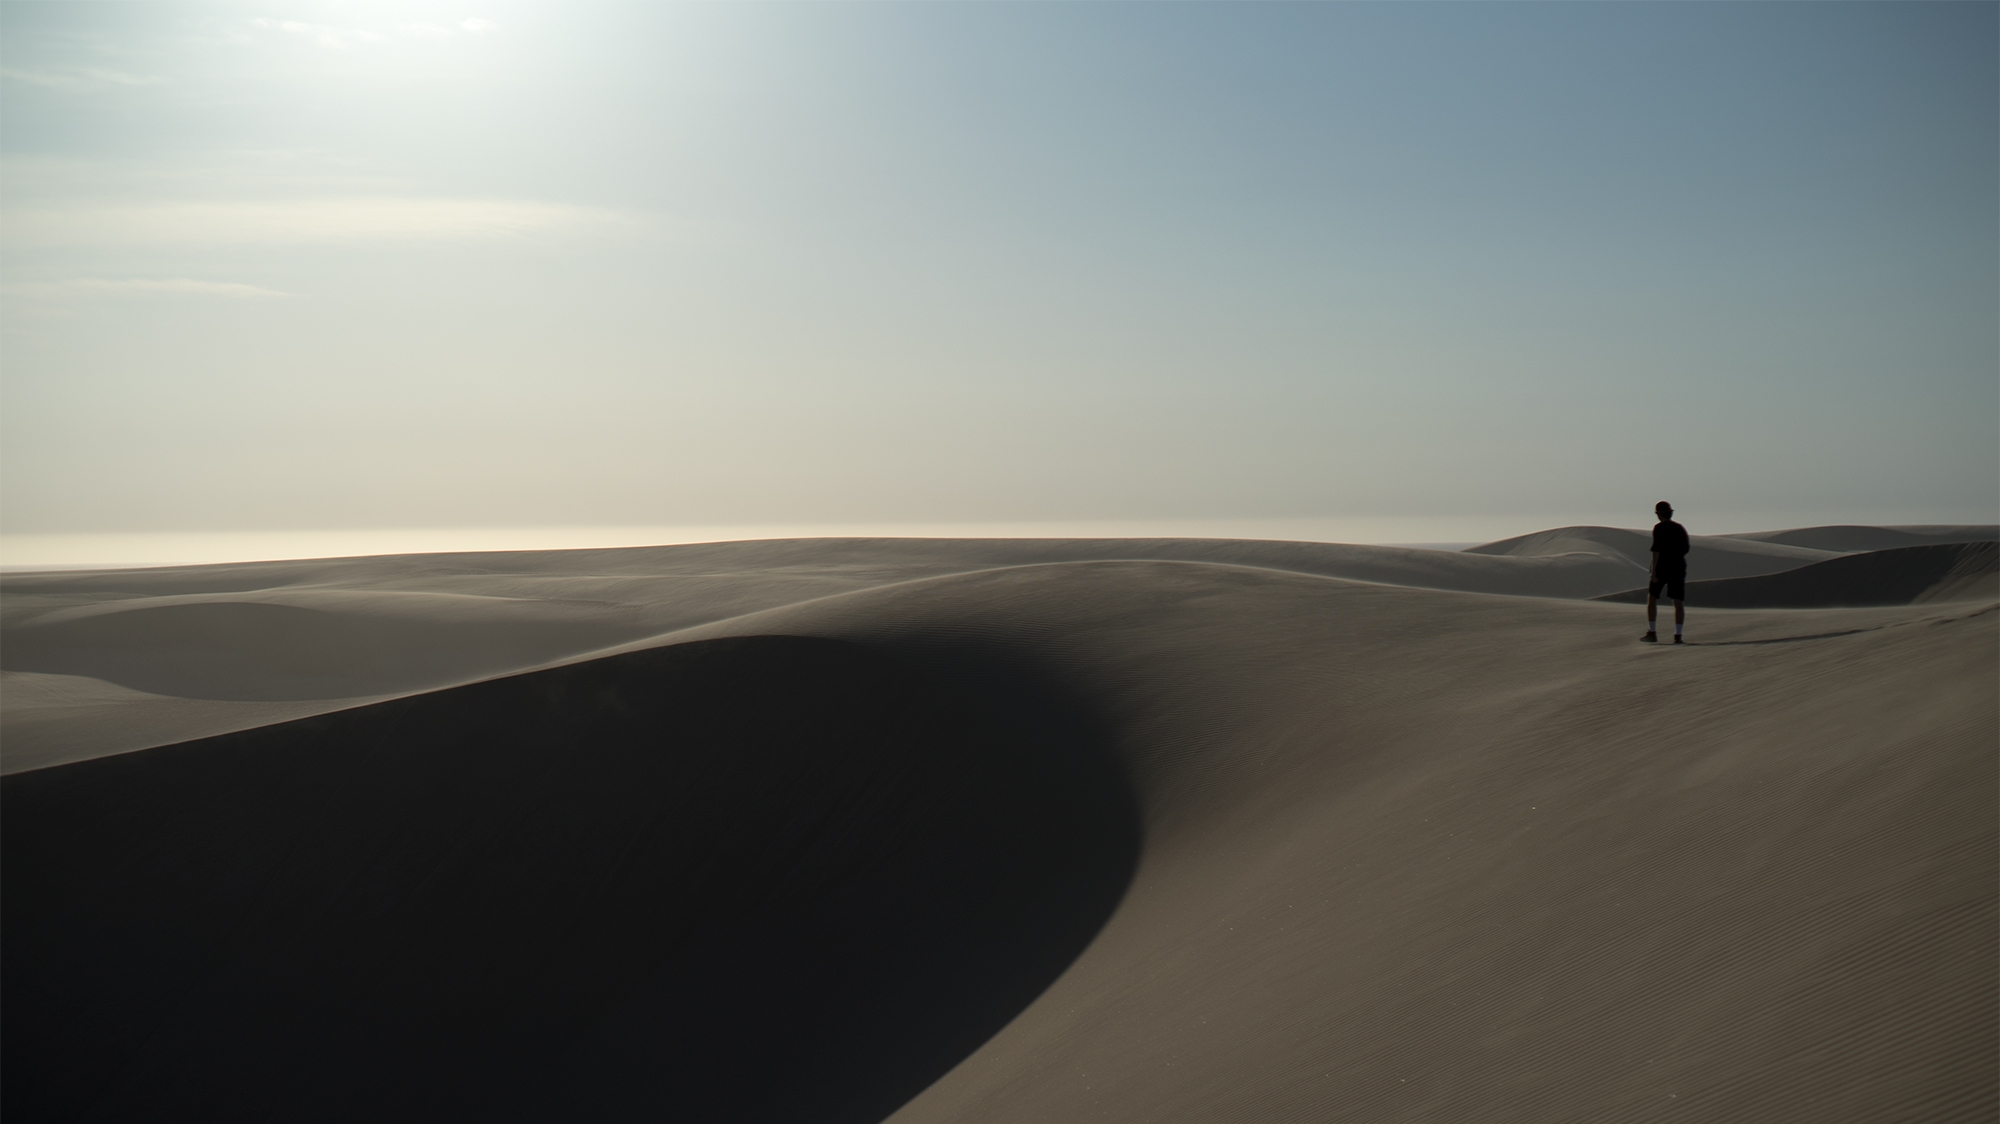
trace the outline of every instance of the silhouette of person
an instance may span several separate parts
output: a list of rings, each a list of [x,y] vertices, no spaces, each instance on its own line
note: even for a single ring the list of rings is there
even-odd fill
[[[1652,559],[1646,604],[1647,630],[1641,641],[1656,644],[1657,600],[1663,590],[1674,603],[1675,644],[1683,643],[1685,585],[1690,542],[1687,530],[1672,519],[1673,511],[1671,504],[1663,500],[1655,505],[1658,521],[1652,533]]]

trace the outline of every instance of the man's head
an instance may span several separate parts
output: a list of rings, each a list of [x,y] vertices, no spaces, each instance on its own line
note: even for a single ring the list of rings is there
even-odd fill
[[[1663,521],[1671,519],[1674,510],[1671,504],[1666,501],[1662,500],[1655,505],[1656,516]]]

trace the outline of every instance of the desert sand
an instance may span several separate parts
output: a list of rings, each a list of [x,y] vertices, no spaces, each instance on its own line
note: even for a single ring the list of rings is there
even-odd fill
[[[33,1120],[1346,1121],[1991,1120],[1996,1096],[1996,744],[2000,744],[2000,592],[1993,527],[1839,527],[1695,538],[1687,645],[1639,645],[1644,532],[1574,526],[1455,552],[1329,544],[1192,540],[798,540],[606,551],[412,556],[8,576],[3,589],[5,1111]]]

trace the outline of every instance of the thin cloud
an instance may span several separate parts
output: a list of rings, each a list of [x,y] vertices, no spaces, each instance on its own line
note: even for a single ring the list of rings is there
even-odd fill
[[[598,209],[532,201],[390,197],[343,197],[282,201],[177,203],[16,208],[0,212],[0,237],[16,245],[197,244],[261,245],[393,240],[475,240],[552,234],[571,235],[634,229],[637,224],[630,216]]]
[[[186,279],[72,279],[60,281],[20,283],[0,285],[0,293],[11,296],[45,298],[174,295],[202,296],[241,299],[263,299],[287,297],[294,294],[242,283],[215,282]]]
[[[491,21],[474,17],[459,21],[455,24],[447,25],[428,23],[420,23],[399,25],[397,30],[407,35],[448,36],[462,34],[483,34],[494,29],[498,26]]]
[[[258,18],[250,21],[251,26],[261,29],[311,37],[323,47],[341,49],[355,43],[376,42],[386,37],[376,32],[358,28],[345,28],[322,24],[266,18]]]
[[[0,79],[45,89],[73,92],[123,88],[156,84],[158,79],[98,68],[25,69],[13,67],[0,67]]]
[[[362,28],[339,26],[293,20],[258,18],[250,21],[250,26],[260,30],[309,37],[323,47],[337,50],[360,44],[386,41],[394,35],[409,36],[450,36],[464,34],[480,35],[495,29],[497,25],[491,21],[476,17],[469,17],[452,24],[418,23],[398,25],[389,33]]]

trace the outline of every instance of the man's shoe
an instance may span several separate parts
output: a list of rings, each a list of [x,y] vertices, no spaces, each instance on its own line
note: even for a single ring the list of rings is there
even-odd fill
[[[1658,643],[1656,631],[1649,631],[1641,637],[1642,642],[1653,643]]]
[[[1680,644],[1684,643],[1682,636],[1679,634],[1675,634],[1673,641],[1674,644]]]

